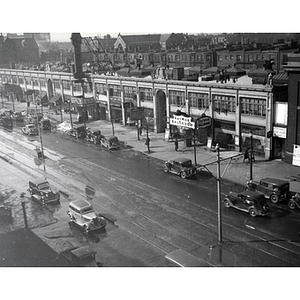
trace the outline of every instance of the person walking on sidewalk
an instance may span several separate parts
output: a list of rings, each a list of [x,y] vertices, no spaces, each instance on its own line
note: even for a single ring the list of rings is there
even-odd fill
[[[147,136],[145,143],[146,147],[147,145],[148,153],[150,153],[150,138]]]
[[[175,150],[177,153],[178,149],[178,140],[176,138],[175,143]]]
[[[245,160],[248,160],[249,163],[249,149],[251,148],[248,148],[245,150],[243,162],[245,162]]]

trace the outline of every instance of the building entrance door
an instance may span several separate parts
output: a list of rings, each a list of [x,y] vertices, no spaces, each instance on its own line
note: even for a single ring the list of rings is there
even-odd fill
[[[166,96],[164,92],[165,91],[159,90],[156,95],[156,129],[157,133],[160,133],[165,131],[166,123],[166,113],[167,115],[166,108]]]

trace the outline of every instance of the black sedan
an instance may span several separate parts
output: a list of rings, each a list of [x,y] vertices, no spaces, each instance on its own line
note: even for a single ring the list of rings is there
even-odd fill
[[[224,203],[227,208],[232,207],[242,211],[247,212],[253,217],[257,216],[258,215],[262,216],[266,216],[269,211],[269,207],[264,196],[261,194],[257,192],[253,191],[245,191],[238,193],[234,192],[230,192],[224,199]]]
[[[188,177],[195,176],[196,172],[196,168],[197,167],[193,166],[191,159],[185,158],[177,158],[175,159],[171,159],[165,162],[164,165],[164,172],[170,172],[174,174],[179,175],[184,179]]]

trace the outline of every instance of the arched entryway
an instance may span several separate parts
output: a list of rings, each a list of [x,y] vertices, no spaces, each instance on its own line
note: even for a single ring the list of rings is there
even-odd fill
[[[155,109],[156,119],[156,132],[159,133],[164,132],[166,127],[166,119],[167,115],[166,106],[166,96],[164,91],[160,90],[156,93],[155,104],[156,111]]]
[[[49,79],[48,78],[47,85],[47,93],[48,99],[51,99],[53,96],[53,85],[51,80]]]

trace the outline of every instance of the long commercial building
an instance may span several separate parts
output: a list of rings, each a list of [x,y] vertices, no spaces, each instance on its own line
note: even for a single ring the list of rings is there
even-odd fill
[[[140,78],[98,75],[91,75],[85,78],[82,83],[75,81],[72,73],[60,73],[6,69],[0,69],[0,78],[1,82],[20,86],[27,95],[29,90],[34,90],[47,96],[50,101],[55,101],[61,97],[63,103],[68,103],[78,111],[87,111],[90,118],[112,120],[126,125],[132,116],[132,111],[139,107],[143,108],[144,114],[152,121],[155,132],[165,132],[166,139],[178,132],[186,137],[193,135],[193,129],[175,125],[170,121],[176,113],[191,117],[194,122],[204,115],[211,121],[209,126],[196,126],[197,141],[205,144],[210,137],[214,144],[218,143],[222,146],[241,151],[250,146],[250,138],[253,142],[253,147],[257,154],[263,155],[266,159],[283,158],[285,153],[285,143],[287,128],[288,85],[274,86],[271,81],[266,85],[250,84],[239,80],[222,83],[205,81],[197,82],[180,81],[148,78]]]

